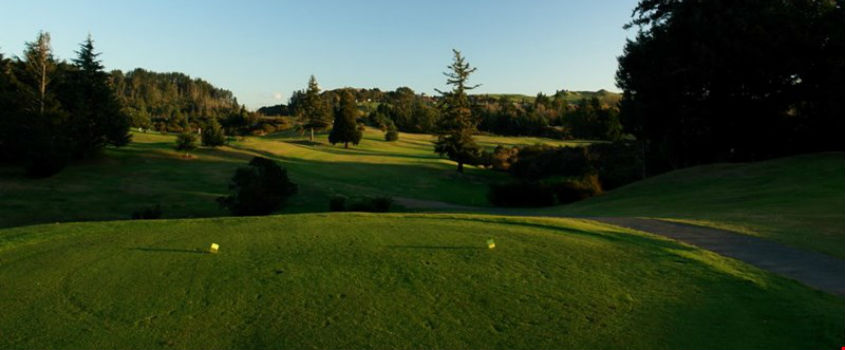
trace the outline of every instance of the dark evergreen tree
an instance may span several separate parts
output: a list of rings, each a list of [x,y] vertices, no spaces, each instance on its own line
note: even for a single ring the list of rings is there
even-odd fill
[[[309,138],[313,143],[315,130],[325,130],[330,124],[329,117],[329,110],[320,95],[320,90],[315,77],[312,75],[309,80],[308,85],[301,102],[297,106],[297,114],[300,120],[300,129],[307,130],[311,133]]]
[[[197,148],[196,141],[196,136],[190,129],[186,129],[177,136],[176,144],[175,149],[180,151],[184,151],[186,157],[189,156],[189,153]]]
[[[348,91],[344,91],[341,96],[339,106],[335,111],[335,116],[333,126],[329,136],[329,142],[333,145],[337,143],[344,143],[344,147],[347,148],[350,142],[356,145],[360,142],[363,133],[358,129],[357,119],[358,111],[357,104],[353,95]]]
[[[120,147],[127,144],[130,140],[128,115],[124,113],[123,109],[108,82],[108,74],[103,71],[103,66],[97,58],[100,54],[94,52],[93,41],[90,36],[81,45],[77,58],[73,61],[75,68],[71,73],[72,80],[67,88],[72,91],[65,92],[70,98],[64,98],[66,107],[71,115],[68,127],[70,135],[74,142],[74,156],[83,158],[99,152],[108,144]]]
[[[211,118],[204,129],[202,130],[201,141],[203,146],[216,147],[224,145],[226,141],[226,137],[221,125],[215,118]]]
[[[453,49],[454,57],[453,62],[448,68],[452,71],[443,73],[447,78],[447,84],[453,86],[452,90],[447,92],[437,90],[442,96],[441,106],[442,112],[435,144],[435,152],[442,156],[446,155],[450,159],[457,162],[457,171],[462,173],[464,164],[474,164],[480,155],[481,149],[474,141],[473,134],[477,132],[477,120],[473,117],[469,99],[467,95],[467,91],[475,88],[479,85],[470,86],[466,84],[470,74],[476,71],[476,68],[470,66],[464,59],[459,51]]]

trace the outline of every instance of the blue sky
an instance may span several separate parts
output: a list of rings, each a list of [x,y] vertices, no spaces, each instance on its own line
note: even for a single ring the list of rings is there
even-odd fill
[[[33,40],[40,29],[51,33],[55,56],[64,59],[73,58],[80,42],[91,32],[106,69],[128,70],[138,67],[156,71],[176,71],[204,79],[219,87],[231,90],[249,108],[286,102],[292,91],[305,87],[309,75],[314,74],[322,88],[357,87],[376,87],[387,91],[405,85],[419,92],[434,94],[434,88],[444,89],[445,80],[441,73],[451,61],[451,48],[458,48],[478,70],[470,82],[483,84],[476,92],[533,94],[558,90],[616,90],[614,76],[625,39],[635,33],[621,29],[629,19],[636,0],[574,1],[555,0],[549,1],[245,1],[1,1],[0,19],[4,27],[0,34],[0,51],[8,56],[21,55],[24,42]]]

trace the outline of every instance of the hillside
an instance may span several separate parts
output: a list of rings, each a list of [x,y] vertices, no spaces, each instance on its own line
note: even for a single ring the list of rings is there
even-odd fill
[[[842,153],[822,153],[797,156],[743,164],[716,164],[687,168],[651,178],[609,192],[604,195],[562,207],[544,208],[534,212],[541,214],[585,216],[641,216],[666,218],[726,229],[742,233],[768,238],[791,245],[818,251],[841,258],[845,255],[845,205],[843,176],[845,172],[845,164]]]
[[[54,224],[0,230],[0,331],[0,348],[640,348],[831,348],[840,345],[843,326],[842,300],[732,260],[669,240],[601,224],[571,219],[536,219],[462,215],[342,214],[333,213],[265,217]],[[219,254],[202,254],[212,241],[221,244]],[[495,250],[484,247],[488,238],[496,239]]]

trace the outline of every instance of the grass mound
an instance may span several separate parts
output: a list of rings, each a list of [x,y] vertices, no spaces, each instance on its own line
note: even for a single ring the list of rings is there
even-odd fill
[[[684,169],[647,179],[571,205],[537,210],[541,214],[603,216],[640,216],[666,218],[769,238],[790,245],[817,251],[838,257],[845,257],[845,181],[845,164],[842,153],[823,153],[797,156],[743,164],[715,164]]]
[[[51,224],[0,230],[0,348],[452,348],[829,348],[842,345],[843,301],[732,260],[669,240],[587,221],[568,219],[538,219],[469,215],[386,214],[380,215],[336,213],[264,217]],[[221,244],[219,254],[202,253],[213,242]],[[485,247],[489,237],[496,241],[496,249]]]

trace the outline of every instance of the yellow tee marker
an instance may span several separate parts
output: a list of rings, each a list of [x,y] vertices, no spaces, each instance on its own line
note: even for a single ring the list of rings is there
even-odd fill
[[[492,239],[488,239],[486,242],[489,249],[494,249],[495,247],[495,241]]]
[[[212,243],[209,250],[210,253],[217,253],[219,249],[219,245],[216,243]]]

